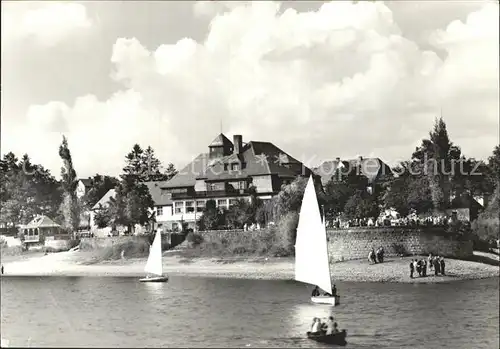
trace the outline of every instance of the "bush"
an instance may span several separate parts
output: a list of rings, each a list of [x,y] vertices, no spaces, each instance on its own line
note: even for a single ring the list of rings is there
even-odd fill
[[[186,237],[189,244],[189,249],[183,252],[189,255],[196,256],[224,257],[222,256],[263,256],[284,257],[293,255],[298,221],[298,213],[291,212],[278,221],[277,225],[269,227],[266,231],[246,231],[236,232],[228,236],[228,235],[211,237],[209,241],[205,241],[202,235],[191,233]]]
[[[275,243],[276,243],[275,248],[280,250],[282,254],[284,253],[293,254],[296,239],[297,229],[299,217],[298,213],[293,211],[288,213],[279,220],[275,229],[273,229],[276,238]]]
[[[124,257],[129,258],[139,258],[149,256],[150,244],[147,240],[141,239],[135,239],[122,242],[118,242],[97,252],[97,256],[94,258],[93,263],[108,260],[117,260],[122,258],[122,251],[124,251]],[[169,246],[168,242],[164,241],[162,243],[162,251],[168,250]]]
[[[410,255],[409,254],[404,245],[395,243],[393,243],[392,246],[393,252],[397,255],[402,257],[406,256]]]
[[[486,218],[480,217],[472,223],[472,231],[474,235],[481,240],[486,241],[493,241],[499,239],[500,223],[499,218]]]
[[[186,239],[192,246],[196,246],[201,244],[203,242],[203,238],[202,235],[193,232],[189,232],[186,237]]]

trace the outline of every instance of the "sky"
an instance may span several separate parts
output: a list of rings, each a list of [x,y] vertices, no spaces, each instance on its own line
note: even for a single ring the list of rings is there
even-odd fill
[[[1,153],[13,152],[19,157],[26,153],[58,177],[62,163],[57,150],[64,134],[67,138],[79,178],[99,174],[118,175],[124,166],[125,156],[136,142],[144,147],[151,145],[162,162],[182,167],[201,152],[206,152],[211,141],[222,131],[231,139],[234,133],[243,135],[243,141],[269,141],[309,166],[334,158],[378,157],[391,164],[407,159],[431,129],[436,117],[443,116],[451,139],[467,157],[486,159],[499,142],[499,7],[497,2],[485,1],[309,2],[158,2],[110,1],[57,3],[53,1],[27,2],[2,1],[1,62]]]

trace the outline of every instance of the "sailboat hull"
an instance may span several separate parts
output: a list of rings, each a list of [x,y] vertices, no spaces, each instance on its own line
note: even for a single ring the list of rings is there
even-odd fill
[[[167,282],[169,278],[167,277],[169,276],[160,276],[162,277],[158,277],[142,278],[138,280],[141,282]]]
[[[323,296],[311,297],[311,301],[314,303],[319,304],[326,304],[334,306],[340,304],[340,298],[337,294],[337,296],[329,297],[331,296]]]
[[[344,346],[348,343],[346,341],[347,331],[343,329],[340,333],[332,334],[328,335],[324,333],[314,334],[316,333],[307,332],[307,338],[315,341],[321,343],[332,345]]]

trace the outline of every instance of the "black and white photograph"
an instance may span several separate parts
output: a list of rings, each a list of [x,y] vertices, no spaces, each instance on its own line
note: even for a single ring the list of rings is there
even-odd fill
[[[50,1],[1,1],[0,241],[1,347],[76,348],[257,348],[498,349],[500,345],[500,67],[499,2],[490,0],[228,1],[162,1],[142,0]]]

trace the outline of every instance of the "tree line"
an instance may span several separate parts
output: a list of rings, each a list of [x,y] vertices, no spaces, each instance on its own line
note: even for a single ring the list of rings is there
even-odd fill
[[[118,178],[111,176],[97,174],[90,178],[91,187],[82,198],[78,198],[76,192],[79,178],[75,169],[67,140],[64,136],[58,151],[62,162],[61,173],[61,179],[57,180],[48,169],[39,164],[33,164],[28,154],[24,154],[20,160],[13,152],[6,153],[0,161],[0,222],[14,230],[18,224],[26,224],[37,215],[46,215],[62,225],[66,232],[76,232],[79,228],[88,224],[88,217],[84,215],[111,189],[115,189],[117,193],[107,214],[113,213],[113,221],[131,227],[136,223],[143,224],[148,214],[148,208],[153,205],[149,191],[141,182],[167,180],[173,177],[177,172],[172,162],[163,170],[161,162],[156,156],[152,146],[142,150],[141,145],[135,144],[132,149],[125,157],[125,165],[122,175]],[[100,223],[106,220],[101,217]],[[115,212],[110,211],[115,208]]]

